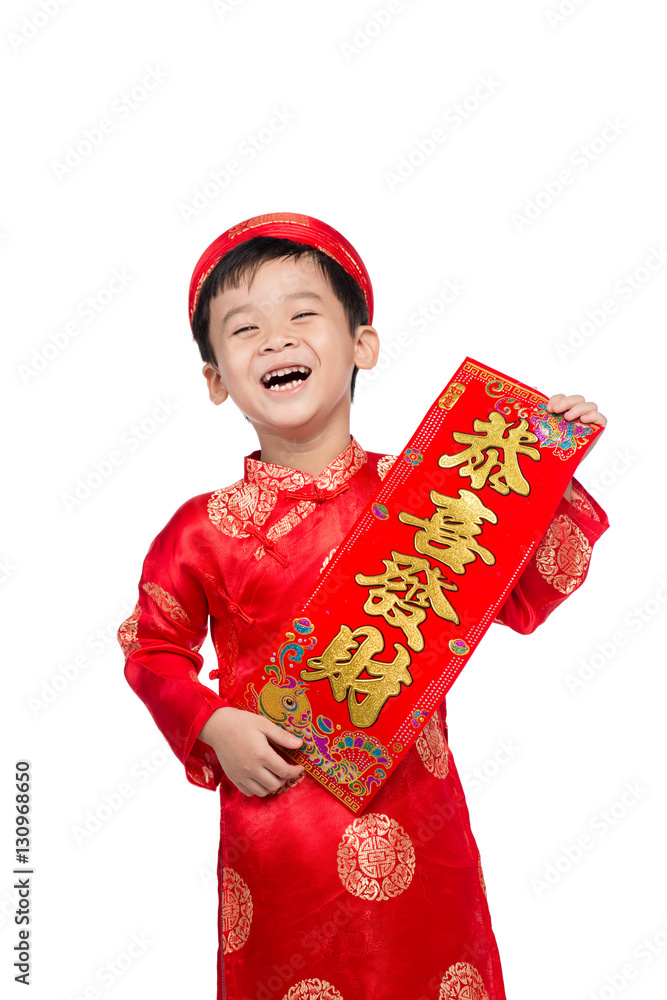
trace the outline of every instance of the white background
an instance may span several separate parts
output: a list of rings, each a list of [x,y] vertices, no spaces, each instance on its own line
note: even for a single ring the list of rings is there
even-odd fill
[[[2,980],[13,977],[12,774],[16,758],[30,759],[34,775],[33,999],[215,996],[217,796],[193,787],[125,679],[114,631],[135,605],[141,563],[150,542],[184,499],[232,483],[256,442],[233,405],[211,406],[187,320],[187,288],[194,263],[214,236],[251,215],[282,210],[313,214],[343,232],[363,256],[375,287],[377,328],[385,344],[410,338],[357,393],[351,430],[366,449],[391,452],[402,448],[426,408],[466,354],[550,393],[583,393],[609,418],[608,429],[578,474],[609,514],[612,527],[595,548],[587,583],[530,637],[495,627],[448,697],[451,746],[468,794],[473,829],[480,847],[509,1000],[641,1000],[663,996],[667,970],[664,838],[664,653],[659,646],[667,583],[662,525],[665,478],[663,414],[666,253],[665,58],[660,4],[646,0],[405,2],[381,29],[372,15],[389,3],[240,0],[227,3],[108,0],[40,3],[12,0],[2,8],[3,172],[0,249],[3,284],[2,398],[6,480],[1,548],[4,670],[0,917]],[[123,460],[87,497],[68,509],[66,496],[116,449]],[[277,109],[292,119],[250,161],[243,145],[269,125]],[[227,184],[196,195],[233,158],[242,168]],[[106,118],[112,122],[99,145],[66,155]],[[563,853],[586,834],[593,843],[574,864]],[[446,309],[439,297],[448,280],[466,288]],[[127,285],[106,301],[113,270],[124,273]],[[149,943],[133,962],[126,958],[133,934]],[[572,692],[566,679],[582,669],[591,678]],[[100,311],[88,322],[80,305],[91,295]],[[417,331],[413,313],[424,306],[432,319]],[[148,419],[165,400],[171,413],[159,424]],[[425,155],[432,130],[447,136]],[[401,156],[412,174],[396,181]],[[627,782],[639,790],[619,806]],[[107,818],[86,834],[95,811]],[[208,642],[204,680],[214,663]],[[572,183],[557,189],[563,169]]]

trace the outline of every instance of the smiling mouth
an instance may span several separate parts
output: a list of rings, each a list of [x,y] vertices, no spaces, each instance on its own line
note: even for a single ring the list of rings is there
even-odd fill
[[[308,379],[311,373],[311,369],[306,366],[292,366],[278,369],[277,369],[262,376],[261,383],[264,387],[274,392],[278,392],[293,388]]]

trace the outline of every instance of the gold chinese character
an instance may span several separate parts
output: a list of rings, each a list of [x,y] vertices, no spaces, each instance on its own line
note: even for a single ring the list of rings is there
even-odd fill
[[[397,654],[392,662],[375,661],[372,656],[384,650],[384,638],[380,630],[371,626],[363,626],[351,631],[347,625],[342,625],[337,636],[332,640],[320,656],[310,657],[307,661],[308,670],[301,670],[300,677],[305,681],[329,680],[335,701],[342,702],[347,695],[349,717],[353,725],[359,728],[366,728],[374,724],[388,698],[399,694],[401,684],[408,686],[413,682],[409,671],[410,655],[407,649],[399,644],[393,644]],[[360,636],[366,637],[363,642],[358,641]]]
[[[458,574],[464,574],[466,565],[474,561],[477,556],[487,565],[495,564],[495,556],[475,539],[482,532],[482,520],[497,524],[497,517],[494,512],[485,506],[477,495],[461,488],[456,499],[431,490],[430,498],[436,507],[436,511],[431,518],[420,518],[408,512],[399,512],[399,520],[404,523],[419,527],[420,531],[416,532],[414,540],[415,549],[438,560]]]
[[[426,608],[431,607],[439,617],[458,624],[460,619],[443,592],[458,590],[456,585],[442,579],[440,568],[432,568],[428,560],[391,551],[391,560],[383,559],[386,571],[375,576],[355,575],[355,581],[362,586],[371,588],[363,609],[370,615],[382,615],[390,625],[402,629],[412,650],[419,652],[424,649],[424,639],[419,627],[426,618]],[[425,574],[426,580],[419,579],[421,574]]]
[[[451,468],[462,465],[458,475],[470,477],[473,489],[481,489],[488,480],[490,486],[502,495],[507,495],[511,490],[522,496],[527,496],[531,488],[522,474],[518,462],[518,455],[525,455],[537,461],[541,460],[539,450],[528,446],[537,443],[538,439],[528,428],[528,421],[522,418],[517,427],[510,429],[506,437],[505,432],[511,427],[499,412],[492,411],[487,422],[477,418],[472,423],[477,435],[454,431],[453,436],[455,442],[468,445],[465,450],[454,455],[441,455],[438,463],[440,467]],[[498,458],[501,450],[503,454],[503,459]]]

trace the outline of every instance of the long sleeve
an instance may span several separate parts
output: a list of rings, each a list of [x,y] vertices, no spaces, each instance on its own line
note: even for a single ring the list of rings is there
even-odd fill
[[[504,605],[500,609],[496,621],[524,634],[531,633],[572,593],[581,586],[587,576],[593,545],[610,525],[606,513],[577,480],[572,479],[571,502],[563,497],[544,535]]]
[[[215,710],[228,704],[198,678],[204,660],[199,650],[207,634],[209,608],[206,594],[196,571],[197,561],[202,559],[189,502],[181,507],[152,543],[144,561],[139,587],[139,598],[132,614],[119,628],[117,636],[126,658],[124,671],[127,681],[146,706],[177,757],[184,764],[187,778],[193,784],[214,790],[221,780],[223,773],[214,750],[197,738],[203,725]]]

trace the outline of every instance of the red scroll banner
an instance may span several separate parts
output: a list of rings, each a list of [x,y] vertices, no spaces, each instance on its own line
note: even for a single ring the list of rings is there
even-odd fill
[[[579,461],[602,427],[567,421],[545,410],[548,397],[467,357],[430,409],[372,501],[359,518],[320,577],[306,605],[285,627],[266,666],[237,695],[235,706],[263,714],[305,740],[298,752],[284,751],[354,812],[362,810],[389,778],[478,645],[544,533]]]

